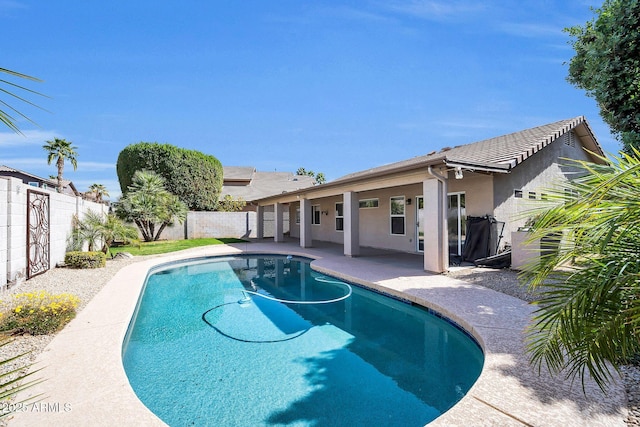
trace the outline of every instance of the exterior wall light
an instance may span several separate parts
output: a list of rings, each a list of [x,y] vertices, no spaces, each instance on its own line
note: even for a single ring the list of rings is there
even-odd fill
[[[459,180],[462,179],[463,179],[463,173],[461,167],[456,167],[455,170],[455,179]]]

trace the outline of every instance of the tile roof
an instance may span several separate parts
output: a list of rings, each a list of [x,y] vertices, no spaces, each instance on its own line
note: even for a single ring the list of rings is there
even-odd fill
[[[224,181],[251,181],[256,171],[255,167],[247,167],[227,166],[223,166],[223,177]]]
[[[9,167],[5,165],[0,165],[0,174],[5,175],[13,173],[20,174],[25,176],[30,177],[36,180],[44,182],[51,186],[57,187],[57,180],[53,180],[35,175],[21,170]]]
[[[0,175],[4,176],[14,174],[22,175],[47,184],[49,187],[57,188],[58,184],[57,179],[53,179],[43,178],[33,174],[3,165],[0,165]],[[73,182],[69,180],[63,179],[62,183],[62,187],[64,190],[69,189],[70,193],[74,195],[80,195]]]
[[[231,185],[223,185],[221,193],[221,196],[230,195],[234,198],[241,198],[249,202],[261,198],[309,187],[314,185],[315,181],[314,177],[308,176],[299,176],[289,172],[261,172],[257,171],[253,168],[246,168],[224,167],[224,179],[226,183],[233,182]],[[253,171],[250,181],[241,178],[244,175],[234,175],[230,180],[227,174],[228,169],[250,169]],[[240,184],[240,182],[246,182],[246,184]]]
[[[548,124],[452,148],[445,148],[439,151],[420,156],[343,176],[331,183],[355,179],[368,176],[393,172],[399,170],[431,165],[443,164],[471,169],[489,170],[495,172],[507,172],[521,163],[529,157],[569,131],[579,126],[583,127],[580,137],[591,138],[588,148],[598,154],[604,154],[588,125],[583,115],[574,118],[563,120]]]

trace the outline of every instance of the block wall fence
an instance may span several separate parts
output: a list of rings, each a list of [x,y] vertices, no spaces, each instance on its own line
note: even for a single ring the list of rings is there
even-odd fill
[[[106,215],[109,209],[106,205],[85,200],[80,197],[67,195],[58,193],[53,190],[31,187],[16,178],[0,177],[0,289],[5,289],[26,280],[27,258],[27,190],[35,190],[49,195],[49,268],[53,268],[64,259],[72,229],[74,215],[81,219],[90,210]]]
[[[26,279],[28,261],[27,256],[27,190],[35,190],[49,195],[49,231],[50,235],[49,268],[53,268],[64,260],[72,230],[74,214],[81,220],[87,211],[92,211],[106,215],[109,209],[106,205],[85,200],[79,197],[60,194],[52,190],[32,187],[15,178],[0,177],[0,290],[20,283]],[[257,237],[257,212],[195,212],[188,212],[186,221],[182,224],[176,224],[165,229],[160,238],[164,240],[175,240],[210,237],[215,238],[237,238],[248,239]],[[274,212],[267,209],[264,213],[264,237],[274,237]],[[284,213],[284,232],[289,233],[288,211]]]
[[[257,237],[257,213],[252,211],[248,212],[203,212],[189,211],[186,220],[183,224],[178,224],[165,228],[160,237],[161,240],[175,240],[201,238],[231,238],[248,239]],[[274,215],[274,211],[265,211],[263,220],[264,232],[263,237],[273,237],[275,229]],[[288,212],[285,212],[284,225],[284,233],[289,232]]]

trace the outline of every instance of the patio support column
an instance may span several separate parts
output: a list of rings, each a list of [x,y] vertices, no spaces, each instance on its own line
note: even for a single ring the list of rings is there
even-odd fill
[[[274,218],[275,222],[274,227],[274,242],[279,243],[284,242],[284,234],[283,213],[284,205],[281,203],[275,203],[274,208]]]
[[[446,179],[432,171],[433,178],[423,181],[424,209],[424,267],[425,271],[440,273],[447,271],[449,261],[448,253],[447,216],[446,207],[447,186]]]
[[[312,216],[311,208],[311,204],[310,200],[305,198],[300,198],[300,247],[305,248],[312,247],[312,239],[311,214]]]
[[[256,209],[256,235],[257,239],[263,239],[264,237],[264,208],[262,205],[258,205]]]
[[[359,198],[358,193],[354,192],[343,192],[344,226],[343,234],[344,244],[344,256],[354,257],[360,255],[359,234]]]

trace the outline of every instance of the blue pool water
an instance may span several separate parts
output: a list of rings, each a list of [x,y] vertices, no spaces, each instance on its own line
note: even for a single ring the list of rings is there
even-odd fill
[[[170,426],[253,426],[258,425],[337,426],[384,425],[421,426],[436,418],[456,403],[474,383],[482,369],[483,355],[477,344],[457,327],[425,310],[312,271],[307,259],[276,256],[241,256],[198,260],[167,266],[149,276],[123,346],[123,364],[132,387],[142,402]],[[292,301],[313,301],[317,304],[282,303],[273,299]]]

